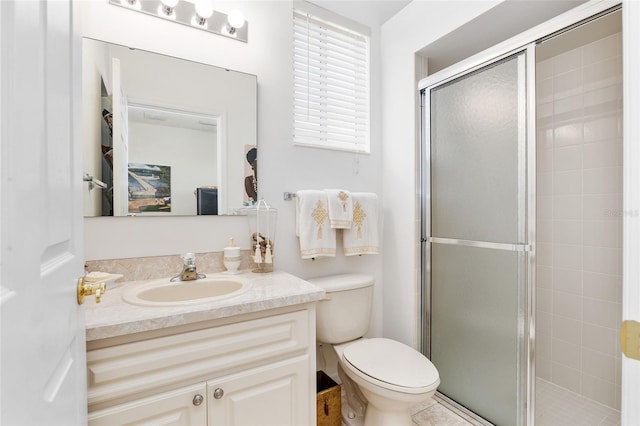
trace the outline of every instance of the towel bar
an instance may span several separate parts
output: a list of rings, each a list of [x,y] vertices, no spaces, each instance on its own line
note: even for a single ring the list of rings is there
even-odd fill
[[[296,194],[292,192],[284,192],[283,195],[285,201],[289,201],[295,198],[296,198]]]

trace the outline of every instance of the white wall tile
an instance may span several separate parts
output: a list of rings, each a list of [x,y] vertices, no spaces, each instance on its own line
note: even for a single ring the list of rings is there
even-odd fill
[[[606,405],[613,407],[616,405],[616,385],[613,383],[607,382],[585,373],[581,378],[582,384],[582,389],[581,393],[588,398]]]
[[[539,303],[537,311],[542,349],[535,354],[540,377],[549,378],[553,383],[613,407],[620,407],[620,365],[617,333],[621,312],[622,180],[621,110],[622,106],[621,69],[621,38],[618,34],[552,58],[553,68],[551,76],[548,60],[537,69],[546,77],[541,83],[543,99],[538,105],[537,187],[538,197],[538,258],[545,262],[537,268]],[[553,217],[552,235],[549,235],[549,217]],[[551,309],[551,339],[549,335],[549,309]],[[554,147],[551,159],[549,153],[550,145]],[[548,290],[552,282],[553,292]]]
[[[581,365],[581,350],[579,344],[574,344],[554,338],[552,341],[552,360],[554,364],[560,364],[580,369]]]
[[[549,266],[545,266],[538,264],[536,266],[536,287],[540,288],[553,289],[553,275],[554,269]]]
[[[557,290],[582,296],[583,290],[583,271],[580,269],[571,269],[555,267],[556,268],[552,268],[553,272],[553,278],[554,290]]]
[[[541,212],[537,214],[536,229],[536,237],[538,242],[542,242],[553,243],[553,223],[551,219],[551,210],[549,210],[546,221],[543,218],[543,213]]]
[[[554,119],[558,122],[582,122],[584,115],[583,109],[584,101],[584,96],[581,90],[577,94],[554,100],[553,109]]]
[[[553,187],[554,195],[582,195],[583,173],[581,170],[572,170],[570,171],[559,171],[554,174],[553,181]]]
[[[572,145],[569,146],[557,148],[553,150],[553,170],[558,172],[562,171],[577,170],[581,170],[583,166],[582,162],[583,160],[583,145]]]
[[[598,116],[609,114],[613,111],[619,110],[622,106],[622,88],[620,84],[613,84],[615,85],[606,86],[591,90],[585,93],[583,99],[583,113],[585,117]]]
[[[579,270],[583,268],[583,249],[582,245],[572,244],[554,244],[553,253],[553,266],[556,268],[563,268]]]
[[[569,71],[580,69],[582,66],[582,55],[583,57],[582,49],[578,48],[562,53],[558,55],[553,58],[553,69],[554,75],[560,75],[565,74]]]
[[[621,43],[619,34],[615,34],[588,44],[582,48],[582,57],[584,66],[592,63],[602,61],[602,60],[620,55],[620,47]]]
[[[582,298],[575,294],[554,290],[552,295],[553,311],[554,315],[565,317],[577,320],[582,320]]]
[[[553,78],[544,79],[536,83],[536,91],[537,101],[542,103],[547,102],[552,102],[554,97],[553,84]]]
[[[574,392],[579,393],[581,388],[581,372],[576,368],[571,367],[556,363],[552,363],[552,381],[558,385]]]
[[[618,330],[607,328],[587,323],[582,323],[582,343],[583,347],[600,352],[606,355],[615,356],[618,350]]]
[[[567,220],[568,221],[553,221],[553,242],[556,244],[583,244],[583,234],[582,221],[575,220],[571,221]]]
[[[542,172],[537,175],[536,180],[536,192],[539,197],[549,196],[553,194],[553,174],[546,172]]]
[[[583,306],[583,321],[604,327],[615,329],[620,325],[622,319],[621,310],[621,305],[618,303],[605,301],[598,299],[587,298],[585,297],[582,302]]]
[[[614,113],[609,114],[611,115],[603,116],[589,117],[585,118],[584,122],[583,137],[585,142],[592,142],[609,140],[615,137],[620,137],[619,120],[618,114]],[[568,130],[565,130],[566,138],[568,138]],[[564,141],[566,145],[570,141]],[[557,143],[557,132],[556,135],[556,145]]]
[[[614,194],[622,192],[622,166],[617,166],[615,167],[600,168],[584,170],[583,175],[583,190],[584,194]]]
[[[585,169],[618,166],[622,166],[622,141],[615,139],[592,143],[585,143],[582,150],[583,156],[583,164]]]
[[[536,310],[536,337],[539,337],[539,335],[543,335],[552,336],[552,331],[553,317],[552,313],[546,311]],[[538,338],[535,342],[539,343]]]
[[[618,220],[592,220],[582,222],[583,229],[582,231],[583,241],[585,245],[606,247],[611,248],[622,248],[622,223]]]
[[[612,275],[622,275],[622,249],[601,247],[585,246],[583,252],[584,271],[588,271]]]
[[[553,76],[553,57],[545,60],[536,63],[536,79],[541,81],[549,78]]]
[[[540,287],[536,289],[536,306],[537,310],[551,313],[553,310],[553,291],[550,289]]]
[[[596,273],[592,272],[584,272],[583,277],[583,296],[605,301],[621,303],[621,299],[622,277],[620,276]]]
[[[554,351],[556,348],[556,340],[574,345],[579,349],[581,344],[582,325],[580,320],[571,319],[554,315],[552,325],[552,335],[554,339]],[[574,364],[568,364],[575,366],[575,362]]]
[[[553,162],[554,150],[550,149],[538,149],[537,154],[537,162],[536,173],[540,173],[551,172],[553,171],[554,164]]]
[[[606,355],[599,352],[588,349],[583,349],[582,354],[582,367],[584,371],[589,372],[590,375],[610,383],[616,383],[616,375],[617,367],[616,369],[617,360],[615,356]]]
[[[585,195],[582,200],[583,204],[582,212],[585,220],[612,220],[619,221],[622,213],[622,198],[621,194],[606,194],[604,195]]]
[[[570,145],[580,144],[584,139],[585,125],[581,122],[578,123],[574,122],[570,122],[566,123],[560,124],[554,128],[554,148]],[[595,123],[591,123],[590,131],[592,134],[596,130],[602,129],[604,125],[599,122]],[[596,137],[595,136],[591,136],[592,140]]]
[[[546,266],[550,267],[553,266],[553,244],[547,243],[543,243],[539,242],[537,245],[536,262],[538,266]]]
[[[557,221],[568,220],[581,220],[583,212],[582,203],[582,196],[555,196],[553,199],[553,219]]]
[[[620,73],[621,69],[621,57],[613,57],[615,58],[608,59],[585,66],[583,70],[583,75],[582,82],[585,91],[593,90],[609,86],[619,85],[621,81],[621,77]]]

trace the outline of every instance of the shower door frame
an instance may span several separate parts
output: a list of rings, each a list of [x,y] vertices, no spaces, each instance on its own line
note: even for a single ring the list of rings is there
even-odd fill
[[[519,336],[518,425],[535,425],[535,285],[535,274],[536,172],[535,46],[541,41],[569,30],[599,15],[606,14],[621,7],[621,1],[595,0],[581,5],[550,20],[495,46],[421,80],[418,85],[420,108],[419,154],[420,158],[419,182],[421,193],[421,246],[420,285],[421,293],[419,323],[419,342],[421,351],[430,359],[431,297],[431,256],[430,243],[431,233],[430,128],[430,100],[427,96],[430,89],[476,71],[520,52],[526,52],[526,124],[526,212],[527,260],[525,264],[526,276],[524,285],[525,299],[520,301],[525,311],[519,321],[525,335]],[[440,393],[436,393],[436,399],[472,423],[490,425],[491,423]]]
[[[429,91],[459,78],[479,72],[484,68],[520,54],[524,55],[524,81],[525,111],[518,114],[519,141],[524,137],[524,151],[518,155],[519,169],[525,167],[524,182],[518,182],[518,212],[524,212],[524,217],[518,220],[520,231],[525,237],[525,244],[480,243],[460,241],[459,244],[492,249],[524,252],[526,258],[523,266],[515,278],[518,289],[518,315],[517,332],[518,336],[517,363],[517,425],[532,424],[534,388],[533,337],[534,293],[530,284],[535,282],[535,216],[536,212],[535,197],[535,116],[535,43],[531,43],[527,46],[518,48],[444,78],[435,80],[420,90],[421,102],[421,151],[422,171],[421,175],[422,197],[421,246],[422,250],[423,310],[423,328],[422,351],[431,359],[430,343],[431,315],[431,242],[439,242],[431,234],[431,169],[430,165],[431,103],[429,97]],[[438,392],[435,397],[440,402],[468,420],[476,423],[490,425],[487,421],[453,400]]]

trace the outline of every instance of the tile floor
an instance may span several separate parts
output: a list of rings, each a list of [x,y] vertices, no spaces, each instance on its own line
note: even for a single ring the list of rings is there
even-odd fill
[[[414,408],[415,413],[413,414],[412,418],[415,424],[419,426],[468,426],[473,424],[468,422],[433,399],[423,406]]]
[[[620,412],[614,409],[585,398],[580,395],[538,378],[536,382],[536,426],[559,426],[570,425],[593,426],[620,426]]]
[[[544,380],[536,379],[536,405],[535,426],[620,426],[620,412],[609,407],[600,404]],[[473,425],[434,400],[414,409],[413,422],[419,426],[466,426]]]

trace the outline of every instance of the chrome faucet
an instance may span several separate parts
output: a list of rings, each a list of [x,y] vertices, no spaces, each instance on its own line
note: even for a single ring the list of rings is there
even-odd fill
[[[184,281],[188,281],[206,278],[206,275],[197,273],[196,268],[195,255],[192,253],[186,253],[182,258],[184,262],[182,272],[169,280],[172,282]]]

